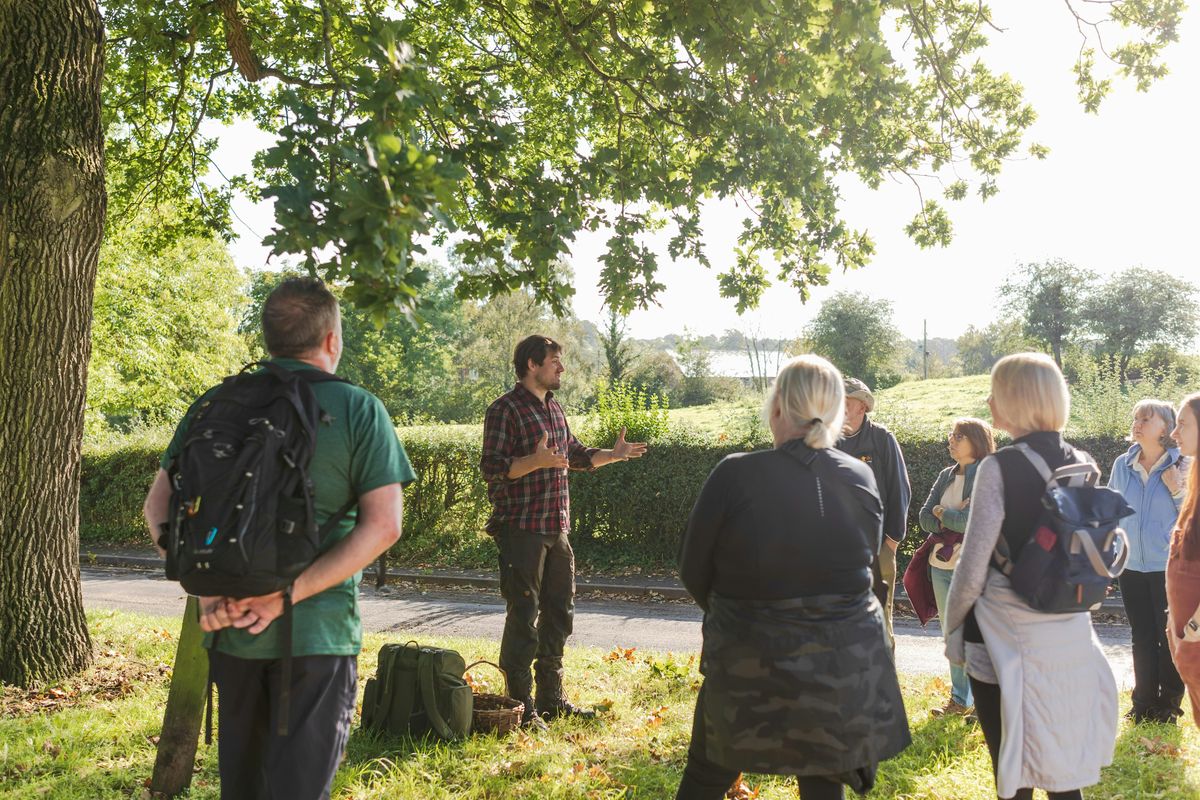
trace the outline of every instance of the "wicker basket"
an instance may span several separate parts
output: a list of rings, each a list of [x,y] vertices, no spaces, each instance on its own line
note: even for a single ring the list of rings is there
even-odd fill
[[[503,734],[510,732],[518,727],[524,712],[524,704],[520,701],[506,696],[486,693],[475,693],[472,726],[472,732],[492,732]],[[507,679],[503,669],[491,661],[479,660],[466,667],[464,674],[475,666],[486,664],[495,668]]]

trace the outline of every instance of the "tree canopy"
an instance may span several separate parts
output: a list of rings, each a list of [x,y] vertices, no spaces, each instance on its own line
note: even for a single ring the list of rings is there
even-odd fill
[[[1001,288],[1000,295],[1008,312],[1022,321],[1025,336],[1050,348],[1056,363],[1061,367],[1063,363],[1063,351],[1066,346],[1081,341],[1085,328],[1084,304],[1090,287],[1097,279],[1094,272],[1059,259],[1053,259],[1045,262],[1024,264],[1009,277]]]
[[[1025,139],[1035,115],[1013,78],[988,66],[980,52],[996,30],[986,4],[954,1],[863,0],[744,3],[558,0],[245,0],[165,4],[142,0],[106,2],[109,51],[104,86],[110,184],[114,213],[128,215],[148,203],[190,201],[164,234],[206,228],[229,234],[229,196],[235,187],[275,198],[277,228],[267,239],[277,253],[302,254],[310,270],[354,284],[347,296],[382,319],[392,310],[416,314],[429,277],[414,258],[425,235],[450,243],[467,268],[456,279],[460,297],[484,297],[524,287],[559,313],[573,291],[559,264],[582,230],[611,230],[600,282],[611,307],[622,313],[653,302],[662,288],[645,234],[668,227],[671,258],[687,256],[709,265],[698,212],[708,197],[736,197],[750,210],[734,253],[719,253],[721,291],[743,309],[753,307],[772,278],[791,284],[804,297],[835,268],[858,268],[873,255],[872,238],[843,219],[837,177],[850,172],[874,187],[890,176],[913,181],[915,213],[906,229],[920,245],[945,244],[953,233],[944,201],[993,194],[1005,159],[1046,149]],[[1164,72],[1162,50],[1175,39],[1183,0],[1123,0],[1102,5],[1108,17],[1089,19],[1071,2],[1051,13],[1074,14],[1083,40],[1075,70],[1082,106],[1095,112],[1112,81],[1095,57],[1143,89]],[[213,189],[200,180],[215,144],[203,120],[229,121],[246,115],[281,139],[257,160],[256,174]],[[1125,30],[1123,43],[1101,40],[1099,24],[1108,20]]]
[[[153,242],[161,216],[142,215],[136,228],[109,231],[101,251],[93,310],[92,349],[87,382],[88,420],[93,429],[105,422],[121,426],[145,422],[177,421],[197,395],[241,367],[248,358],[247,341],[235,331],[244,304],[246,276],[235,267],[223,244],[208,237],[186,236],[159,250]]]
[[[1164,346],[1168,352],[1185,350],[1200,330],[1200,305],[1197,301],[1197,290],[1193,283],[1165,272],[1136,267],[1114,275],[1091,292],[1086,302],[1087,326],[1096,338],[1097,353],[1114,359],[1121,381],[1126,378],[1131,361],[1155,345]]]
[[[893,308],[889,301],[878,300],[848,292],[838,292],[824,302],[813,320],[806,328],[804,334],[804,346],[831,361],[847,377],[859,378],[876,390],[896,383],[899,379],[897,364],[901,343],[905,341],[893,321]]]

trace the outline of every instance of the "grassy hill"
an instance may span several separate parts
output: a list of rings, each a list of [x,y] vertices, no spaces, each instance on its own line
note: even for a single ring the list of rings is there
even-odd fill
[[[876,418],[890,427],[901,429],[940,430],[958,417],[971,416],[989,419],[985,400],[990,388],[988,375],[963,377],[906,382],[876,393],[877,403]],[[673,424],[691,430],[715,434],[732,434],[746,430],[761,415],[761,403],[751,398],[740,402],[728,402],[670,410],[670,419]]]
[[[985,400],[990,390],[990,375],[975,375],[953,378],[907,381],[876,393],[877,404],[875,418],[892,428],[900,429],[937,430],[948,428],[955,418],[967,416],[991,420]]]
[[[894,430],[911,433],[944,434],[956,417],[971,416],[991,421],[985,400],[990,390],[990,375],[976,375],[951,378],[907,381],[876,393],[877,407],[873,417]],[[1072,387],[1072,413],[1067,435],[1122,436],[1126,430],[1130,410],[1137,400],[1149,396],[1161,396],[1174,400],[1200,387],[1167,385],[1151,382],[1121,387],[1115,380],[1102,378],[1086,381]],[[747,431],[756,431],[766,436],[761,420],[761,399],[748,397],[743,400],[669,410],[670,422],[678,429],[745,440]],[[440,430],[481,431],[481,425],[469,426],[439,426]],[[582,430],[587,416],[571,416],[572,429]]]

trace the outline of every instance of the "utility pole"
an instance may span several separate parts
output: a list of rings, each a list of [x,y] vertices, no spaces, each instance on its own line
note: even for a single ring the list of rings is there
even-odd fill
[[[928,379],[928,363],[929,353],[927,343],[928,343],[927,330],[927,320],[923,320],[923,343],[922,347],[923,363],[923,379]]]

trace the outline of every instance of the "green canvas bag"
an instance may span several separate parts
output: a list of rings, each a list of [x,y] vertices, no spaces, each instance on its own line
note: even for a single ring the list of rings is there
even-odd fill
[[[466,662],[456,651],[420,646],[414,641],[404,644],[388,644],[381,648],[375,677],[368,680],[364,690],[361,719],[361,728],[417,737],[430,732],[441,738],[450,740],[465,737],[471,730],[473,706],[473,692],[463,677]]]

